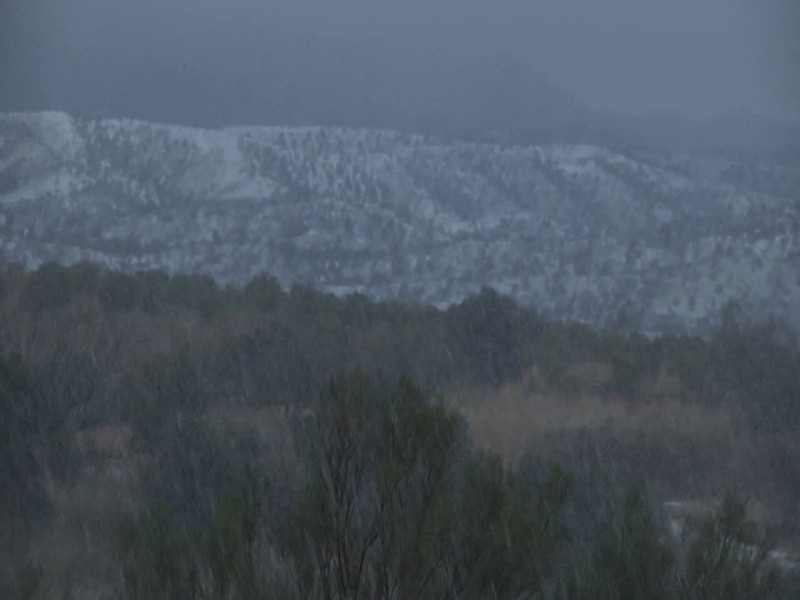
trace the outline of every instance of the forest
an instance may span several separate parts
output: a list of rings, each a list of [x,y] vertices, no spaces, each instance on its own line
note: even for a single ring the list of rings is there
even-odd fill
[[[747,315],[733,302],[725,306],[714,329],[699,335],[643,336],[623,316],[609,329],[551,320],[488,287],[447,309],[412,303],[378,302],[359,294],[338,297],[299,285],[287,290],[269,276],[258,276],[242,287],[220,287],[211,278],[151,271],[123,274],[84,263],[68,267],[48,263],[30,272],[13,263],[0,270],[0,583],[0,598],[313,598],[704,599],[797,598],[800,590],[800,422],[800,346],[795,332],[776,318]]]

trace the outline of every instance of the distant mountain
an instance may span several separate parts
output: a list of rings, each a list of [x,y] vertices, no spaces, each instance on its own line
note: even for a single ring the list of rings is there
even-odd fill
[[[488,284],[553,316],[605,323],[622,314],[647,330],[701,329],[711,324],[723,302],[733,298],[762,314],[776,313],[800,325],[800,163],[615,150],[596,145],[563,144],[537,145],[475,143],[381,130],[314,127],[264,127],[204,130],[125,120],[73,118],[63,113],[0,114],[0,256],[32,266],[51,260],[69,263],[87,259],[120,270],[163,268],[171,272],[208,273],[222,282],[240,283],[261,272],[275,274],[284,284],[305,283],[336,293],[363,291],[380,298],[412,299],[445,305]]]
[[[744,112],[699,121],[665,113],[635,118],[590,109],[510,55],[468,57],[409,43],[405,49],[381,43],[337,40],[262,25],[238,23],[233,31],[220,22],[196,25],[177,40],[156,32],[153,45],[132,38],[116,44],[112,32],[100,32],[79,43],[64,28],[40,39],[29,39],[11,26],[0,31],[0,111],[62,110],[85,117],[128,118],[189,126],[216,127],[249,125],[336,126],[377,128],[461,138],[484,142],[593,144],[624,150],[631,148],[677,153],[689,151],[737,154],[765,154],[800,162],[800,125],[780,123]],[[12,62],[2,48],[19,48],[28,61]]]
[[[644,117],[633,117],[598,111],[587,111],[571,122],[550,126],[523,128],[495,132],[494,136],[463,135],[472,139],[502,140],[508,143],[528,144],[557,143],[600,145],[624,152],[640,152],[646,150],[662,154],[683,155],[710,155],[739,160],[749,159],[755,162],[766,160],[773,163],[800,164],[800,125],[780,122],[747,112],[727,114],[716,118],[694,119],[672,114],[654,114]]]
[[[771,160],[800,163],[800,125],[775,121],[747,111],[742,111],[705,119],[692,119],[670,114],[658,114],[637,118],[597,115],[593,122],[609,132],[609,137],[614,136],[632,145],[679,153],[687,152],[725,154],[732,156],[741,155],[769,155]]]
[[[167,55],[156,54],[145,44],[131,44],[132,48],[115,50],[110,60],[108,47],[56,39],[41,41],[45,48],[29,48],[29,54],[39,56],[44,64],[4,65],[0,72],[0,111],[58,109],[85,116],[125,117],[192,126],[267,125],[309,125],[374,127],[431,132],[476,132],[561,125],[579,120],[586,109],[575,100],[507,55],[476,59],[412,46],[403,49],[377,43],[332,40],[298,33],[253,27],[243,28],[226,37],[224,45],[211,34],[172,41]],[[114,42],[100,36],[106,45]]]

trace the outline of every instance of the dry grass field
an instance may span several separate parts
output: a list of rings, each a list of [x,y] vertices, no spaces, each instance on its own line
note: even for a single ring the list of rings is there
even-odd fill
[[[550,393],[534,393],[518,382],[493,390],[482,391],[474,389],[462,390],[449,395],[448,401],[463,413],[469,424],[471,435],[478,446],[512,461],[529,450],[541,449],[542,443],[560,434],[583,430],[602,431],[611,436],[622,437],[641,434],[657,438],[672,437],[689,438],[704,443],[734,443],[735,425],[732,415],[700,406],[687,404],[678,397],[662,397],[646,396],[633,400],[589,394],[583,394],[567,397]]]

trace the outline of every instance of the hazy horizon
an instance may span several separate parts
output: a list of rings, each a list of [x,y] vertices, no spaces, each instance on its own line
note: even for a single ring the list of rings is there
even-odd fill
[[[332,3],[315,0],[237,0],[221,3],[204,0],[143,0],[132,4],[118,0],[7,0],[0,10],[0,110],[64,109],[81,112],[125,113],[127,105],[140,107],[143,116],[174,115],[167,107],[186,107],[186,122],[220,119],[235,125],[264,92],[275,93],[273,82],[258,82],[260,73],[266,73],[283,87],[310,96],[337,84],[322,81],[331,64],[328,50],[343,51],[344,61],[375,55],[379,71],[385,56],[410,57],[405,65],[399,57],[381,75],[392,81],[428,81],[413,72],[426,62],[461,60],[465,65],[501,57],[539,76],[589,109],[631,116],[667,114],[690,118],[712,118],[745,112],[800,125],[800,32],[800,3],[792,0],[675,0],[668,4],[637,0],[573,0],[569,2],[505,0],[490,3],[477,0],[412,0],[399,4],[349,0]],[[373,85],[374,74],[355,73],[352,80]],[[341,104],[360,93],[356,90],[337,90]],[[440,79],[440,74],[432,69],[427,79]],[[311,122],[321,111],[309,108]]]

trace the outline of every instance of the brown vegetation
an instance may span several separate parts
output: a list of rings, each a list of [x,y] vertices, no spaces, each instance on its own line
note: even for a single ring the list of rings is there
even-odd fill
[[[732,442],[735,432],[733,417],[727,412],[685,403],[675,396],[664,398],[654,396],[639,398],[636,402],[626,399],[588,395],[572,398],[561,395],[528,392],[523,384],[513,383],[491,391],[462,390],[450,398],[453,403],[460,407],[468,421],[472,435],[478,445],[511,460],[539,447],[543,440],[552,438],[553,434],[582,430],[602,430],[612,437],[638,433],[654,436],[688,437],[703,443]]]
[[[612,383],[614,375],[611,366],[603,363],[595,362],[583,362],[568,366],[562,375],[560,382],[563,390],[570,393],[577,394],[588,394],[595,395],[604,393]]]
[[[92,580],[113,581],[110,564],[111,530],[129,504],[142,496],[141,466],[167,449],[194,448],[173,442],[175,430],[161,426],[172,418],[210,426],[197,448],[223,440],[222,447],[237,438],[229,433],[256,429],[264,445],[282,456],[270,469],[293,471],[289,423],[304,417],[331,375],[358,365],[390,382],[405,374],[464,414],[476,446],[498,454],[511,464],[531,450],[536,460],[553,460],[569,471],[591,470],[620,480],[642,472],[663,499],[711,498],[735,484],[749,500],[773,499],[782,505],[763,508],[796,539],[800,438],[797,434],[800,353],[770,330],[725,328],[710,339],[666,337],[660,340],[593,331],[584,326],[539,322],[534,312],[487,293],[448,311],[371,303],[364,298],[335,299],[301,288],[285,293],[266,284],[243,290],[215,291],[206,299],[214,309],[198,309],[196,289],[180,279],[153,307],[144,291],[160,289],[142,278],[139,304],[129,304],[128,280],[116,275],[93,296],[81,291],[53,305],[54,285],[63,274],[79,283],[86,274],[77,267],[72,272],[29,275],[28,290],[13,268],[2,279],[6,296],[0,296],[0,347],[7,372],[5,406],[14,436],[3,436],[21,460],[19,490],[41,490],[54,514],[49,529],[26,534],[25,549],[8,540],[4,556],[29,558],[46,569],[49,579],[85,598],[92,595],[82,584]],[[199,462],[201,471],[221,453],[211,448]]]
[[[78,431],[75,435],[75,448],[79,456],[85,460],[94,459],[119,459],[127,457],[130,453],[131,429],[128,425],[113,426],[109,425]]]

